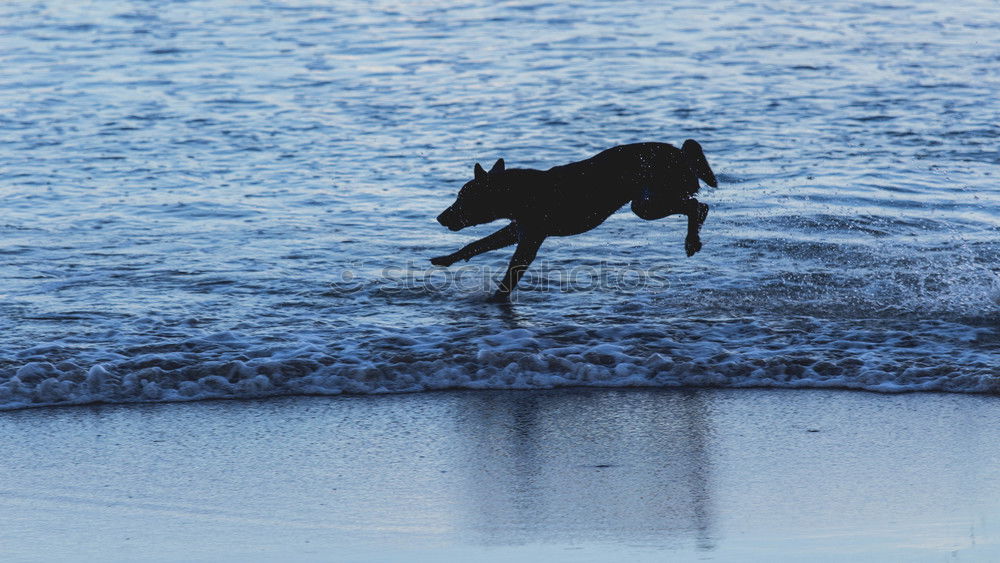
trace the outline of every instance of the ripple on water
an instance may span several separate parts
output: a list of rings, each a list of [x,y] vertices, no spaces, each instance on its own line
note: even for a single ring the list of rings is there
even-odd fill
[[[4,213],[0,227],[0,408],[99,401],[178,400],[311,393],[370,393],[457,388],[524,388],[566,386],[759,386],[995,392],[997,316],[1000,305],[1000,221],[995,177],[999,26],[989,3],[888,5],[772,3],[674,4],[654,7],[637,1],[496,5],[480,1],[452,6],[347,2],[294,6],[228,4],[199,0],[144,9],[112,0],[98,4],[4,3],[0,8],[6,62],[0,72],[0,192]],[[721,185],[698,196],[712,206],[699,255],[683,256],[684,218],[645,223],[625,212],[581,237],[547,241],[525,282],[515,304],[497,308],[481,303],[509,260],[509,249],[476,258],[464,277],[428,268],[427,260],[490,233],[492,226],[447,233],[433,221],[471,174],[472,163],[505,158],[509,166],[546,168],[589,156],[614,144],[650,140],[679,143],[690,137],[703,142]]]

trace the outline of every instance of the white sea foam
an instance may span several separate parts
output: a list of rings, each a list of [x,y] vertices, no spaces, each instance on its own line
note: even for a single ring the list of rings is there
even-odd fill
[[[398,336],[386,330],[365,341],[344,342],[336,346],[261,347],[232,331],[189,339],[177,350],[152,352],[90,365],[72,361],[30,361],[18,367],[12,376],[0,383],[0,409],[67,404],[181,401],[205,399],[253,398],[305,394],[319,395],[396,393],[452,389],[544,389],[567,386],[676,388],[691,387],[845,388],[884,392],[933,391],[993,393],[1000,391],[1000,375],[987,348],[954,355],[947,345],[924,343],[915,354],[913,346],[931,333],[857,330],[831,341],[821,334],[793,333],[798,343],[774,350],[775,339],[759,335],[762,341],[750,347],[734,339],[756,326],[751,320],[703,321],[696,341],[682,342],[676,334],[653,338],[646,327],[627,326],[591,331],[576,327],[537,330],[519,328],[452,339],[443,330]],[[937,339],[973,340],[986,330],[936,324],[931,329]],[[221,356],[214,344],[225,342],[234,350]],[[33,353],[58,353],[58,347],[39,347]]]

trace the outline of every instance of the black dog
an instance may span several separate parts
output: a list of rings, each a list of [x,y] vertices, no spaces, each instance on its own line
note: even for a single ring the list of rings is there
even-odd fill
[[[430,259],[433,265],[448,266],[461,259],[467,260],[474,256],[517,243],[513,258],[492,300],[506,301],[546,237],[574,235],[593,229],[630,200],[632,212],[645,220],[654,220],[673,214],[684,214],[689,218],[685,247],[688,257],[701,250],[699,231],[708,213],[708,206],[692,197],[699,189],[699,178],[714,188],[718,184],[700,146],[695,140],[686,140],[680,150],[666,143],[642,143],[618,146],[604,151],[589,159],[543,171],[531,169],[505,169],[503,158],[499,159],[488,173],[477,163],[474,168],[474,179],[462,187],[455,202],[437,217],[438,222],[454,231],[504,218],[512,221],[510,225],[449,255]]]

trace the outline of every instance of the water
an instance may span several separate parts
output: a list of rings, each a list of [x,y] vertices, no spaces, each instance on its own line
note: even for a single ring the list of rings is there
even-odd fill
[[[680,2],[665,8],[642,3],[421,2],[14,2],[0,5],[0,408],[72,403],[411,391],[451,388],[758,386],[995,392],[1000,388],[1000,188],[996,178],[1000,124],[1000,20],[995,2],[822,3]],[[585,158],[616,144],[641,141],[681,142],[700,140],[721,184],[698,196],[712,207],[696,257],[683,256],[684,217],[645,222],[624,211],[584,236],[547,240],[510,308],[483,303],[512,250],[495,251],[449,270],[430,269],[427,259],[450,252],[502,225],[451,233],[433,222],[479,163],[544,168]]]

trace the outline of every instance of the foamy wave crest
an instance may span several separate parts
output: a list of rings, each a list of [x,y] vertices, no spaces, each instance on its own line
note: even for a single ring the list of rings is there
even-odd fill
[[[524,327],[478,335],[475,328],[446,331],[429,327],[404,336],[389,329],[366,328],[357,338],[333,344],[313,342],[267,347],[234,333],[208,335],[173,344],[131,349],[131,355],[111,354],[115,359],[87,364],[86,354],[59,361],[45,359],[67,355],[56,347],[38,347],[21,355],[28,359],[0,381],[0,409],[96,403],[159,402],[303,395],[375,394],[454,389],[544,389],[567,386],[676,388],[691,387],[843,388],[885,392],[928,391],[996,393],[1000,388],[1000,375],[993,361],[990,342],[967,347],[992,332],[962,325],[935,324],[905,331],[883,326],[842,329],[834,335],[829,327],[806,319],[792,320],[781,329],[759,327],[752,319],[687,319],[673,323],[669,332],[638,326],[592,329],[570,326],[533,330]],[[948,345],[949,339],[967,345],[959,351]]]

